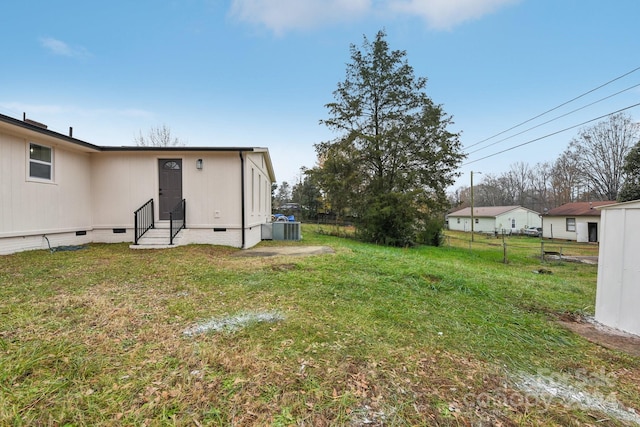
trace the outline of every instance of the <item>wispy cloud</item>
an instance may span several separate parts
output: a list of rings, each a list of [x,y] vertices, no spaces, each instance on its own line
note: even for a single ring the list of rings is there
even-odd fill
[[[94,109],[81,107],[72,105],[44,104],[32,104],[16,102],[6,102],[0,101],[0,110],[17,117],[22,115],[22,112],[27,112],[28,115],[67,116],[71,115],[88,117],[112,117],[117,116],[126,118],[143,119],[150,119],[155,117],[155,113],[147,110],[135,108],[98,108]]]
[[[73,47],[63,41],[50,37],[44,37],[40,39],[41,45],[52,54],[60,56],[73,57],[83,57],[90,56],[89,52],[85,48],[81,47]]]
[[[389,0],[388,6],[390,10],[398,13],[422,17],[426,21],[430,28],[438,30],[447,30],[466,21],[478,19],[499,9],[509,4],[515,3],[520,0],[431,0],[427,1],[423,0]]]
[[[277,1],[269,0],[232,0],[230,15],[237,20],[254,24],[261,24],[278,35],[290,30],[299,30],[313,28],[335,22],[346,22],[366,16],[372,8],[372,0],[281,0]]]
[[[127,109],[111,110],[101,110],[106,113],[113,114],[130,118],[136,118],[151,119],[156,115],[152,112],[147,110],[131,108],[125,108]]]
[[[303,30],[339,22],[348,22],[374,16],[387,16],[391,14],[398,16],[412,16],[424,19],[429,28],[440,30],[450,29],[466,21],[480,18],[518,0],[277,0],[232,0],[230,15],[239,21],[261,25],[279,35],[292,30]]]
[[[68,108],[60,105],[48,104],[29,104],[17,102],[4,102],[0,101],[0,109],[10,115],[21,116],[23,112],[28,112],[31,114],[63,114],[69,111]]]

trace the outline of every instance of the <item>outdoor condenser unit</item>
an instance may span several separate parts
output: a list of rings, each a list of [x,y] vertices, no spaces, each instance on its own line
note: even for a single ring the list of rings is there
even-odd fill
[[[301,240],[300,222],[272,222],[272,240]]]

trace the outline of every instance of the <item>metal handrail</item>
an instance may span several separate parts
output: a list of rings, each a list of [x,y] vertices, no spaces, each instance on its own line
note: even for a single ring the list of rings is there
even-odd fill
[[[182,199],[172,210],[170,213],[170,245],[173,245],[173,241],[175,237],[182,228],[186,229],[186,200]],[[176,223],[174,227],[174,222]]]
[[[134,235],[134,244],[137,245],[139,240],[147,231],[155,226],[154,219],[154,203],[153,198],[144,204],[138,209],[134,213],[134,228],[135,226]]]

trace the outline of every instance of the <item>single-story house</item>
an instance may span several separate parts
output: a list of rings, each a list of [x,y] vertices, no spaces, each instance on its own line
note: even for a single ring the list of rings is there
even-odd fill
[[[474,232],[487,233],[515,233],[528,227],[539,227],[541,223],[540,214],[532,210],[519,206],[495,206],[491,207],[473,207],[474,227]],[[471,231],[471,208],[467,207],[451,213],[447,215],[448,227],[451,230],[464,231]]]
[[[640,252],[640,200],[615,204],[597,208],[602,212],[601,219],[601,240],[599,250],[595,319],[602,324],[640,336],[640,312],[637,307],[640,300],[640,264],[637,257]]]
[[[275,177],[268,149],[256,147],[112,147],[94,145],[71,137],[72,130],[66,135],[48,130],[46,126],[26,119],[20,120],[0,114],[0,241],[0,255],[25,250],[100,242],[126,242],[139,243],[148,236],[139,236],[142,230],[151,227],[148,233],[163,245],[197,243],[216,244],[244,248],[252,247],[261,240],[261,225],[271,221],[271,187]],[[169,236],[171,228],[180,231],[175,237]]]
[[[614,201],[596,201],[592,202],[583,202],[567,203],[556,208],[550,210],[543,215],[543,237],[548,238],[570,240],[581,242],[599,242],[600,235],[599,228],[601,213],[596,207],[608,205],[615,203]]]

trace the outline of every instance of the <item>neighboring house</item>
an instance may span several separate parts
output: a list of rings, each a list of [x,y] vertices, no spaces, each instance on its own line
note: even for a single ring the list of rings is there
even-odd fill
[[[165,244],[169,244],[168,229],[169,212],[184,199],[186,227],[176,238],[179,244],[198,243],[217,244],[243,248],[254,246],[261,240],[261,225],[271,220],[271,184],[276,180],[267,148],[217,147],[101,147],[46,129],[45,125],[0,115],[0,251],[0,255],[25,250],[98,242],[134,242],[134,211],[153,199],[154,214],[148,218]],[[182,212],[174,216],[182,219]]]
[[[601,212],[596,208],[600,206],[609,205],[615,203],[614,201],[597,201],[595,202],[584,202],[568,203],[548,211],[543,217],[543,237],[548,238],[570,240],[581,242],[599,242],[599,228]]]
[[[541,223],[540,214],[534,211],[520,206],[496,206],[492,207],[474,207],[473,215],[474,217],[474,232],[487,233],[491,232],[506,233],[515,233],[525,228],[533,226],[538,228]],[[447,216],[449,229],[454,230],[471,232],[471,208],[468,207],[451,213]]]
[[[638,311],[638,302],[640,302],[640,264],[637,257],[640,252],[640,200],[616,204],[597,208],[602,212],[601,219],[601,239],[599,251],[595,319],[605,325],[638,335],[640,335],[640,311]]]

